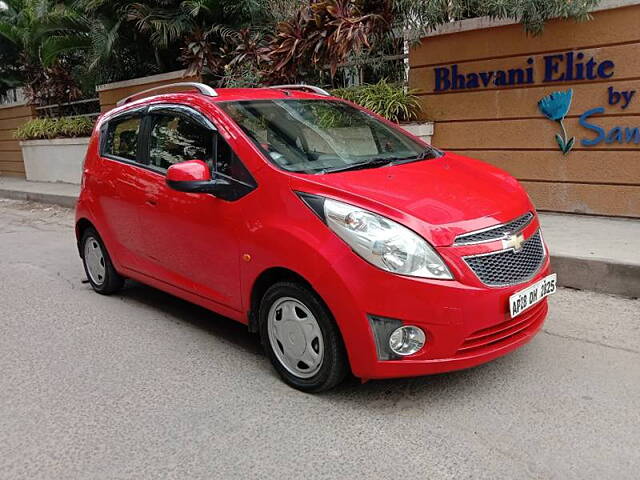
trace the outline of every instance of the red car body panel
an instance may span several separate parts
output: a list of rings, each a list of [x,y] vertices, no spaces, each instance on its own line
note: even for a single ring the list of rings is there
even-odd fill
[[[481,162],[450,153],[438,158],[398,166],[320,175],[291,173],[275,167],[217,105],[218,101],[295,98],[327,99],[312,93],[266,89],[222,89],[216,98],[184,93],[151,97],[112,110],[99,119],[85,159],[82,189],[77,206],[77,221],[90,221],[100,233],[117,270],[124,275],[203,306],[244,323],[249,323],[253,288],[261,274],[275,268],[291,270],[306,280],[329,307],[343,336],[353,374],[363,379],[421,375],[471,367],[505,354],[527,342],[540,328],[548,311],[546,299],[513,320],[509,317],[508,296],[549,274],[548,254],[542,268],[528,282],[501,288],[484,286],[461,257],[502,250],[501,241],[453,247],[455,236],[512,220],[535,208],[518,182],[504,171]],[[209,194],[182,193],[168,187],[162,174],[99,156],[100,123],[120,111],[156,103],[187,104],[209,118],[255,179],[258,188],[239,200],[228,203]],[[396,275],[377,268],[357,255],[310,210],[295,192],[315,194],[357,205],[395,220],[427,239],[444,259],[456,280],[436,280]],[[429,341],[420,352],[398,360],[379,360],[367,314],[392,318],[423,328]],[[539,229],[537,215],[523,232],[526,239]]]

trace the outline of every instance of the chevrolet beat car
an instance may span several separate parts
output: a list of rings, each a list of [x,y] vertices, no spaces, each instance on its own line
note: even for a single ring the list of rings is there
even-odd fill
[[[503,355],[525,344],[540,328],[547,314],[547,296],[557,288],[535,208],[518,182],[504,171],[482,162],[438,150],[373,113],[312,86],[294,85],[252,89],[213,89],[203,84],[181,83],[163,87],[175,93],[142,92],[126,99],[99,118],[88,147],[76,215],[76,232],[79,250],[90,285],[100,294],[114,293],[128,277],[242,322],[259,335],[270,360],[286,383],[303,391],[316,392],[334,387],[349,373],[363,380],[424,375],[471,367]]]

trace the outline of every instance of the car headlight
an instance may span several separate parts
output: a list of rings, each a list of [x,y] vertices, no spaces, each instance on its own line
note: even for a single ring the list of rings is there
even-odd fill
[[[361,257],[375,266],[392,273],[418,277],[449,280],[454,278],[443,260],[428,243],[427,241],[409,229],[388,218],[350,204],[314,195],[298,193],[302,200],[343,240]]]

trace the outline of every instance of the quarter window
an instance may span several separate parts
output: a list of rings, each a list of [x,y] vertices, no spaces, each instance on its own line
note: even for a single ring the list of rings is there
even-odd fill
[[[132,117],[113,121],[109,123],[104,151],[106,154],[134,161],[136,160],[138,137],[141,121],[141,117]]]
[[[215,167],[216,174],[251,185],[255,185],[255,181],[230,146],[220,134],[217,134],[216,162]]]
[[[212,149],[212,131],[179,115],[162,115],[152,115],[152,126],[149,141],[149,158],[150,164],[165,170],[174,164],[189,160],[200,159],[211,165],[213,160]]]

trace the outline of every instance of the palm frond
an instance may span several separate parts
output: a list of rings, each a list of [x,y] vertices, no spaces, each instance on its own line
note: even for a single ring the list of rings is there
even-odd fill
[[[51,66],[60,54],[68,51],[87,50],[91,48],[91,42],[89,36],[67,35],[58,35],[49,37],[42,43],[41,50],[41,58],[44,66],[46,67]]]
[[[15,26],[3,21],[0,18],[0,35],[19,48],[23,47],[23,38],[20,29]]]

